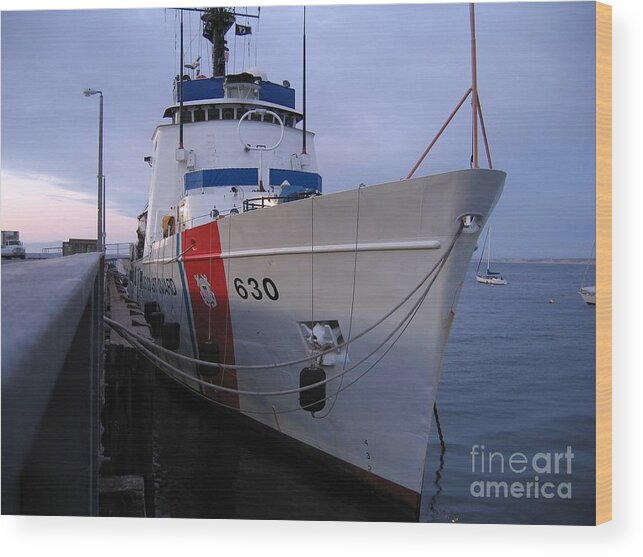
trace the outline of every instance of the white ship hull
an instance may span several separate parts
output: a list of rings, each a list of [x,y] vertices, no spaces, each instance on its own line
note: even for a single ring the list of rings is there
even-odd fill
[[[180,354],[197,357],[207,339],[218,346],[220,362],[242,366],[275,364],[306,358],[312,352],[304,331],[313,323],[336,323],[348,346],[323,357],[325,378],[339,377],[326,384],[323,408],[313,413],[301,408],[299,392],[269,396],[251,396],[218,390],[168,370],[175,379],[217,403],[234,408],[252,419],[349,464],[376,485],[418,508],[429,432],[444,351],[462,283],[480,232],[501,192],[506,174],[500,171],[475,169],[418,178],[305,199],[212,221],[154,242],[148,254],[135,263],[131,292],[141,303],[157,301],[166,321],[180,324]],[[237,391],[256,392],[295,391],[300,385],[303,363],[269,369],[199,373],[196,365],[177,362],[185,372],[207,383]],[[354,337],[375,324],[413,292],[430,270],[443,258],[457,235],[453,248],[428,292],[428,280],[398,310],[367,334],[352,342]],[[458,233],[464,216],[476,216],[476,224]],[[403,320],[425,292],[426,296],[408,323]]]

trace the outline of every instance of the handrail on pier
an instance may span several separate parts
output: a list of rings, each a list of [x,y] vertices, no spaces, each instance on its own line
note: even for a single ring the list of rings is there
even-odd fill
[[[126,259],[131,258],[132,249],[133,243],[122,242],[120,243],[109,243],[105,245],[105,255],[106,259],[119,259],[123,258]]]

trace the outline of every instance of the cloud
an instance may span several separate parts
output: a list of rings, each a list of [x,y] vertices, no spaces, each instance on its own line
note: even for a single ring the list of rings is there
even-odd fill
[[[25,242],[45,242],[60,238],[96,238],[97,218],[96,198],[85,192],[71,191],[69,185],[61,178],[44,174],[19,172],[3,169],[1,173],[0,203],[2,228],[21,231],[21,239]],[[137,224],[136,219],[126,217],[107,207],[106,217],[107,242],[122,242],[133,241]]]

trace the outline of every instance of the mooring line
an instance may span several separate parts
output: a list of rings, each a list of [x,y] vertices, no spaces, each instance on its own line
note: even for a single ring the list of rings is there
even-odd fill
[[[362,338],[380,325],[404,305],[437,270],[438,275],[451,253],[463,229],[462,222],[449,247],[433,267],[414,289],[399,303],[376,322],[351,339],[325,349],[316,352],[308,356],[291,361],[269,364],[243,365],[229,365],[216,362],[208,362],[180,354],[160,346],[155,343],[128,331],[128,334],[138,338],[139,343],[149,346],[176,359],[203,366],[223,369],[246,370],[273,369],[287,367],[317,359],[325,354],[338,350]],[[122,327],[119,323],[105,318],[107,324],[111,326]],[[429,284],[429,289],[435,281],[436,276]]]

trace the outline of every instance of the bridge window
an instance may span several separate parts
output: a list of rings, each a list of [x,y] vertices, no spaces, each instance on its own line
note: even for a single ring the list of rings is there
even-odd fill
[[[182,113],[183,115],[183,123],[222,120],[240,120],[249,110],[253,110],[256,106],[230,106],[222,108],[210,106],[200,106],[185,108]],[[281,119],[285,127],[294,128],[301,119],[296,115],[280,110],[275,110]],[[247,119],[257,122],[265,122],[271,124],[278,124],[278,120],[271,114],[264,114],[254,113]],[[174,115],[174,123],[179,124],[179,110],[175,108]]]

